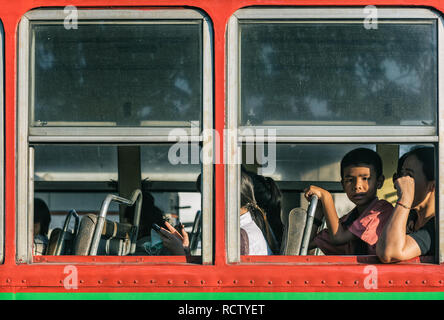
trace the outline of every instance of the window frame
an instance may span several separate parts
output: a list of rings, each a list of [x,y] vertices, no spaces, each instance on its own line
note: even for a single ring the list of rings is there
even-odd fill
[[[240,32],[239,23],[256,22],[263,20],[275,22],[281,20],[313,19],[317,20],[348,19],[363,20],[368,16],[362,8],[290,8],[246,8],[237,11],[229,18],[227,32],[227,105],[226,114],[227,122],[226,127],[230,133],[230,137],[224,141],[227,155],[226,176],[227,184],[226,229],[227,263],[252,262],[293,262],[297,263],[314,262],[337,262],[339,257],[294,257],[288,256],[255,258],[250,256],[241,258],[240,253],[239,214],[240,190],[240,165],[238,160],[241,154],[240,145],[245,142],[319,143],[390,143],[394,144],[405,143],[433,143],[435,147],[437,168],[436,175],[439,179],[436,195],[439,209],[436,213],[438,223],[435,226],[439,244],[434,259],[440,263],[444,261],[444,214],[440,216],[439,211],[444,212],[444,199],[440,196],[440,190],[444,190],[444,176],[440,173],[444,171],[444,162],[439,160],[444,158],[444,110],[439,107],[443,105],[444,79],[444,20],[439,14],[427,9],[399,8],[377,8],[378,19],[431,19],[437,21],[437,91],[438,95],[437,102],[436,124],[432,127],[384,126],[318,126],[314,127],[304,126],[240,126]],[[276,130],[276,136],[272,138],[265,136],[255,140],[255,129],[263,130],[270,129]],[[345,261],[356,261],[356,257],[343,259]]]
[[[179,258],[146,257],[140,258],[122,256],[116,257],[75,257],[62,256],[58,257],[46,256],[33,258],[32,251],[33,236],[32,231],[33,218],[34,176],[34,151],[30,144],[39,143],[88,143],[92,144],[111,143],[124,145],[131,144],[172,143],[178,142],[169,138],[169,133],[178,127],[118,127],[114,128],[72,127],[67,128],[53,127],[31,127],[31,84],[32,62],[31,51],[32,45],[31,24],[40,22],[63,23],[67,15],[62,8],[58,9],[43,8],[30,11],[24,14],[19,24],[18,34],[18,57],[17,72],[18,76],[17,103],[17,161],[16,234],[16,259],[18,263],[32,263],[50,260],[72,262],[100,262],[126,261],[171,262],[183,262]],[[202,20],[202,102],[200,132],[196,135],[196,131],[189,127],[183,129],[189,141],[199,141],[208,153],[213,155],[213,138],[211,131],[213,124],[213,36],[211,21],[205,14],[197,10],[180,8],[162,9],[153,8],[152,10],[122,9],[78,9],[78,21],[80,25],[83,20],[96,21],[105,20],[111,23],[119,24],[120,20],[136,23],[141,20],[148,20],[152,22],[170,20],[179,24],[188,21]],[[202,228],[202,264],[213,264],[213,168],[212,164],[201,163],[202,179],[202,218],[204,222]]]
[[[5,161],[4,148],[5,144],[4,139],[4,104],[4,64],[5,60],[4,49],[4,42],[5,36],[4,27],[2,22],[0,19],[0,109],[1,107],[0,116],[0,131],[2,135],[0,139],[0,264],[4,263],[5,232],[5,216],[4,203],[5,185],[4,181],[5,177]]]

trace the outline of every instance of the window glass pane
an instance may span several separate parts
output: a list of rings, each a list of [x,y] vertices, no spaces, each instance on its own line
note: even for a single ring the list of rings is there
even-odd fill
[[[41,126],[189,126],[189,121],[200,121],[200,112],[202,104],[202,28],[200,21],[176,24],[172,23],[126,24],[79,24],[77,30],[66,29],[60,24],[32,24],[33,41],[32,52],[34,63],[32,82],[33,87],[32,108],[32,125]]]
[[[117,180],[117,148],[114,146],[81,146],[53,145],[38,145],[34,147],[35,149],[35,181],[102,181]]]
[[[141,147],[141,156],[142,178],[151,181],[175,181],[192,182],[194,185],[200,173],[201,167],[199,160],[191,157],[193,149],[191,148],[197,148],[197,152],[200,152],[198,144],[193,145],[185,143],[179,143],[174,145],[166,144],[160,144],[145,146]]]
[[[378,29],[366,29],[362,22],[339,22],[263,23],[241,23],[240,57],[241,81],[241,124],[246,125],[406,125],[425,126],[436,125],[437,93],[437,35],[435,22],[430,21],[409,23],[379,20]]]

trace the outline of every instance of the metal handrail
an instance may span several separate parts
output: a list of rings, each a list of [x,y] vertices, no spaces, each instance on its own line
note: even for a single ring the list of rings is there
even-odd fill
[[[131,196],[131,200],[129,200],[119,196],[111,194],[107,195],[107,196],[103,202],[97,221],[94,231],[93,239],[92,240],[89,255],[96,256],[104,224],[110,203],[114,201],[120,204],[125,204],[129,206],[136,204],[134,217],[132,225],[136,227],[131,237],[131,242],[130,253],[134,253],[135,251],[137,235],[138,231],[138,227],[140,220],[141,211],[142,193],[140,189],[136,189]]]
[[[61,235],[58,239],[56,245],[55,251],[55,255],[61,255],[61,252],[64,240],[65,240],[69,225],[72,217],[74,216],[75,218],[75,223],[73,232],[74,236],[77,234],[79,227],[79,222],[80,218],[75,209],[71,209],[68,214],[65,220],[63,230]]]
[[[303,239],[301,247],[300,255],[307,255],[308,249],[311,233],[314,217],[315,214],[318,201],[318,197],[314,194],[311,198],[310,204],[307,210],[307,219],[303,237]]]

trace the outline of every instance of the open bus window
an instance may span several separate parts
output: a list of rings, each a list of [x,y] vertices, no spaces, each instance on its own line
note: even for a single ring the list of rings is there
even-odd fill
[[[231,165],[227,166],[228,194],[235,192],[236,196],[228,196],[227,214],[228,260],[234,263],[242,261],[268,261],[261,256],[258,260],[242,257],[246,237],[242,235],[243,175],[246,171],[254,178],[257,174],[271,178],[280,189],[282,214],[287,217],[292,209],[303,207],[305,220],[308,206],[303,190],[311,185],[317,185],[331,192],[340,215],[348,213],[354,207],[342,189],[339,163],[347,152],[360,145],[378,152],[391,172],[385,174],[384,188],[391,184],[391,190],[380,189],[377,195],[391,202],[396,196],[391,180],[397,160],[408,144],[433,146],[438,155],[438,119],[439,63],[441,55],[438,40],[442,35],[442,22],[439,16],[428,10],[378,8],[377,28],[368,28],[365,23],[366,16],[362,8],[247,8],[239,10],[230,18],[227,34],[228,75],[227,80],[227,127],[234,137],[227,142],[227,154]],[[283,236],[274,234],[278,243],[273,254],[299,255],[301,251],[281,250]],[[288,223],[280,219],[273,228],[280,234],[279,223]],[[321,254],[318,250],[302,254]],[[270,245],[266,230],[264,237]],[[265,250],[258,255],[268,255]],[[242,166],[237,160],[242,157]]]
[[[263,158],[264,154],[258,153],[254,162],[247,162],[244,156],[242,167],[241,188],[241,206],[244,189],[244,174],[250,177],[254,190],[255,202],[265,215],[267,221],[261,228],[267,242],[266,231],[268,226],[275,240],[270,247],[275,246],[274,255],[375,255],[375,237],[380,237],[398,199],[393,182],[393,176],[398,170],[398,159],[408,152],[420,147],[434,147],[430,145],[392,145],[371,144],[367,145],[285,144],[277,144],[276,149],[276,160],[273,165],[274,170],[263,175],[259,174],[265,168],[258,163],[264,163]],[[381,172],[378,173],[376,161],[372,159],[367,160],[367,164],[376,163],[369,168],[369,174],[375,177],[379,175],[385,177],[381,184],[365,190],[369,194],[373,192],[375,197],[368,202],[372,206],[363,210],[362,217],[354,216],[356,208],[360,206],[361,199],[355,200],[344,183],[348,179],[340,174],[346,174],[340,164],[345,155],[355,149],[367,149],[377,153],[382,162]],[[350,241],[338,244],[330,237],[322,203],[318,200],[313,222],[308,219],[310,203],[304,195],[306,189],[315,186],[323,189],[331,195],[337,215],[345,229],[353,233],[353,237]],[[354,220],[365,219],[365,232],[361,234],[357,228],[358,224],[352,225]],[[241,254],[250,255],[262,255],[254,250],[250,239],[250,252],[245,252],[241,247]],[[249,226],[244,224],[241,211],[241,229],[249,230]],[[243,144],[243,154],[246,154],[251,145]],[[412,212],[409,217],[411,224],[417,216]],[[257,216],[254,221],[262,222]],[[380,213],[377,208],[383,208]],[[351,167],[360,167],[356,164]],[[434,161],[433,156],[429,162]]]
[[[86,223],[95,219],[101,212],[104,201],[109,194],[119,195],[119,181],[126,177],[119,177],[118,162],[118,146],[35,145],[35,197],[44,201],[49,209],[51,217],[47,235],[49,239],[48,249],[42,254],[55,255],[90,255],[94,227],[89,227]],[[126,216],[127,212],[124,207],[113,201],[105,213],[105,228],[114,225],[123,229],[125,221],[131,225],[124,237],[110,236],[107,231],[101,236],[97,255],[169,255],[168,251],[163,247],[161,239],[155,230],[151,227],[153,223],[161,224],[162,219],[174,226],[182,222],[190,238],[192,255],[200,255],[201,245],[201,237],[200,230],[192,230],[196,220],[201,219],[201,196],[197,184],[197,180],[201,172],[201,164],[193,164],[174,166],[169,163],[168,152],[172,145],[141,145],[140,150],[141,176],[132,185],[140,184],[143,196],[139,224],[133,226],[131,217]],[[138,226],[135,251],[131,253],[131,229]],[[69,215],[74,209],[76,216]],[[63,235],[64,239],[59,240]]]
[[[18,177],[17,262],[33,262],[33,212],[35,199],[42,199],[48,207],[51,218],[48,235],[47,257],[72,255],[77,256],[105,255],[109,256],[170,255],[170,251],[161,249],[163,244],[152,227],[155,221],[159,226],[167,220],[174,227],[183,225],[189,236],[190,255],[199,257],[193,261],[212,264],[212,166],[190,156],[184,159],[177,155],[177,149],[189,149],[199,154],[202,147],[212,155],[212,145],[207,133],[213,127],[212,87],[211,28],[205,16],[193,9],[155,9],[138,10],[78,10],[77,28],[66,28],[64,11],[39,9],[28,12],[22,18],[19,29],[20,42],[18,128]]]

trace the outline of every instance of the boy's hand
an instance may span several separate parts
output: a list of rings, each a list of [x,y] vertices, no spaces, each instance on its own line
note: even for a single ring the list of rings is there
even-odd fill
[[[304,189],[304,195],[307,200],[310,201],[312,196],[315,195],[319,198],[318,199],[322,201],[325,197],[327,195],[329,195],[329,192],[326,190],[316,186],[311,185],[309,188]]]

